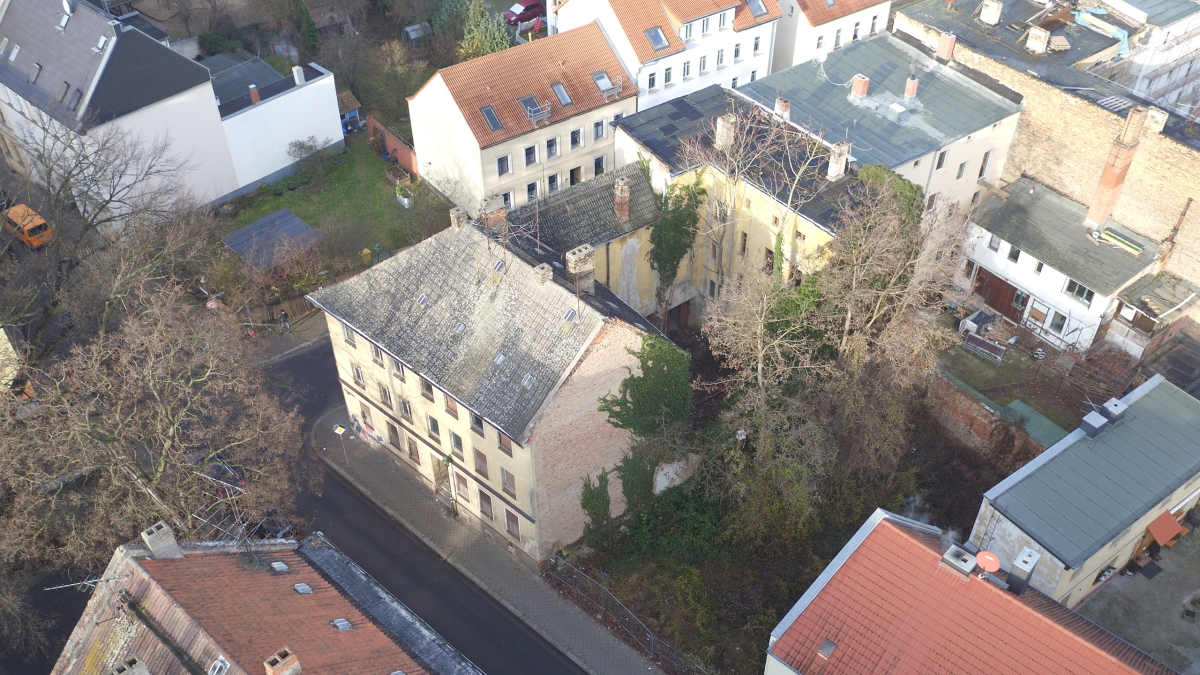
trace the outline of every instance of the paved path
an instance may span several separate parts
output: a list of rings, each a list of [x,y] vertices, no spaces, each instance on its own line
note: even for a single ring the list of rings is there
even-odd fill
[[[268,348],[263,365],[272,366],[296,354],[327,340],[329,336],[328,326],[323,311],[314,311],[300,318],[291,321],[292,330],[280,334],[275,327],[267,329]]]

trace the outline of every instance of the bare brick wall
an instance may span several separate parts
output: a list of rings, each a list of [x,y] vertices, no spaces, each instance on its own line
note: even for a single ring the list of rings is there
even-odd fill
[[[928,394],[932,414],[944,431],[953,438],[977,451],[998,461],[1005,470],[1014,471],[1022,465],[1043,452],[1044,448],[1021,430],[1014,428],[999,417],[974,396],[960,389],[943,377],[939,376],[932,379]]]
[[[570,544],[582,536],[585,517],[579,502],[584,477],[612,469],[628,449],[631,437],[630,432],[610,426],[607,414],[597,410],[598,398],[617,391],[622,381],[632,372],[639,372],[637,359],[629,352],[641,346],[641,332],[620,321],[609,321],[602,328],[569,377],[534,424],[534,432],[529,444],[532,449],[536,487],[536,515],[541,549],[539,558],[545,558],[555,543]],[[609,476],[613,515],[624,513],[624,502],[618,477],[614,474]]]
[[[1036,77],[980,54],[959,42],[953,55],[958,62],[987,74],[1025,96],[1025,106],[1002,176],[1007,183],[1025,174],[1082,204],[1090,204],[1110,149],[1119,132],[1125,114],[1114,113],[1056,87]],[[1189,196],[1200,201],[1200,151],[1158,133],[1144,131],[1114,214],[1115,220],[1160,242],[1176,224]],[[1200,204],[1193,204],[1177,239],[1178,245],[1167,269],[1193,281],[1200,281]],[[895,27],[914,36],[936,49],[938,32],[897,14]]]

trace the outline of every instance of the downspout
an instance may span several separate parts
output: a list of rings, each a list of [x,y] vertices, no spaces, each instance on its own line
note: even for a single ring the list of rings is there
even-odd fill
[[[610,247],[611,241],[605,243],[606,274],[605,282],[605,286],[611,290],[610,280],[611,274]]]

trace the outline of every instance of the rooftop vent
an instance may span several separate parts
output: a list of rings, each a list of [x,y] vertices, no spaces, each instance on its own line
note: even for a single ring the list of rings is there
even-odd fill
[[[280,573],[285,573],[290,571],[289,566],[285,563],[280,561],[276,561],[271,563],[271,568],[273,572]]]
[[[1116,398],[1112,398],[1104,404],[1100,412],[1108,421],[1114,423],[1123,419],[1129,406]]]
[[[313,592],[311,586],[305,583],[296,583],[293,587],[297,593],[302,594],[312,594]]]
[[[1044,54],[1047,50],[1050,37],[1050,32],[1047,30],[1038,26],[1031,26],[1026,41],[1026,49],[1033,54]]]
[[[1009,590],[1019,596],[1029,584],[1035,567],[1040,559],[1040,554],[1030,548],[1024,548],[1016,558],[1008,575]]]
[[[417,304],[423,308],[428,302],[429,298],[428,294],[422,293],[417,300]]]
[[[549,264],[541,263],[534,268],[534,280],[540,285],[544,284],[552,278],[553,274],[553,270]]]
[[[503,365],[506,360],[506,356],[502,353],[500,353],[494,358],[493,363],[498,367]]]
[[[944,554],[941,560],[957,571],[965,575],[970,575],[974,570],[976,566],[976,561],[975,557],[962,548],[956,545],[951,545]]]
[[[1088,438],[1095,438],[1102,430],[1105,425],[1108,421],[1101,413],[1094,411],[1087,414],[1081,422],[1080,427]]]
[[[531,388],[534,382],[534,376],[527,373],[522,380],[522,386],[527,389]]]
[[[1000,21],[1003,4],[1000,0],[984,0],[980,9],[979,20],[984,23],[990,26],[996,26]]]
[[[352,629],[353,625],[349,620],[343,618],[339,618],[331,622],[331,625],[335,626],[338,631],[347,631]]]

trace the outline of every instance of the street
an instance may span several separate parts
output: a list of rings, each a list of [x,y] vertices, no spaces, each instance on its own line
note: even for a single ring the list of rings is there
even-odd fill
[[[579,667],[402,526],[391,520],[376,506],[317,459],[311,464],[324,474],[323,495],[301,494],[296,501],[299,514],[311,520],[309,531],[320,530],[336,546],[423,619],[446,640],[489,675],[583,673]],[[305,386],[288,389],[281,381],[280,395],[299,404],[306,419],[314,419],[332,398],[340,394],[331,346],[327,342],[276,364],[271,373]]]

